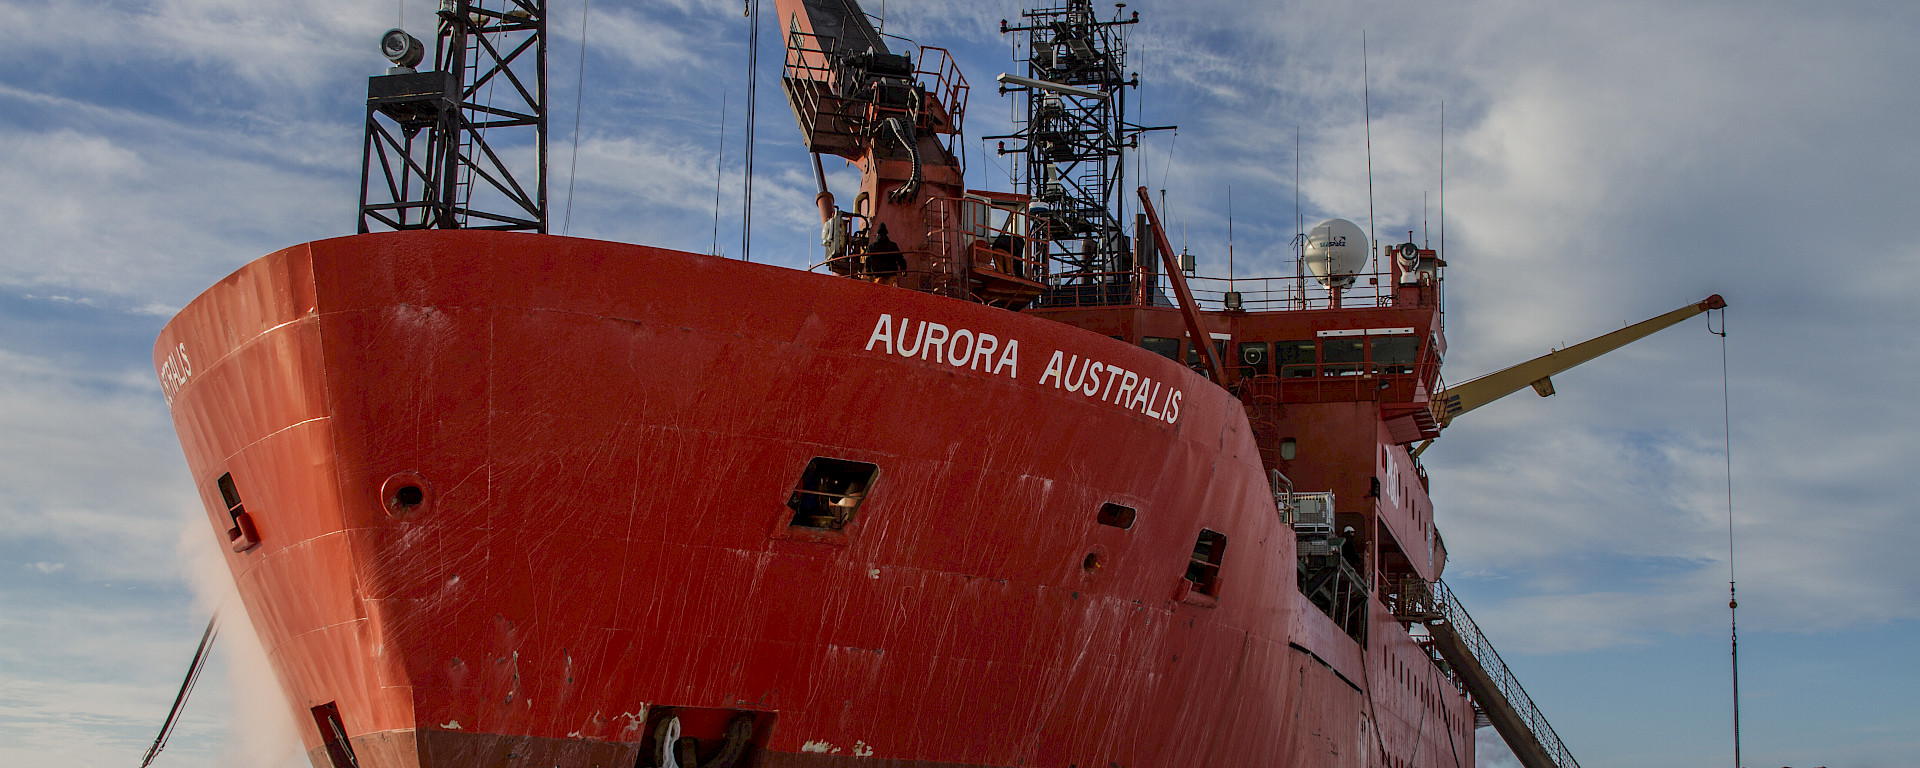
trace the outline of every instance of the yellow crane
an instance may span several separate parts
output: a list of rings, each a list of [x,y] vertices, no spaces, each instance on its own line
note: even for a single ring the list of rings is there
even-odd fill
[[[1530,386],[1543,398],[1554,394],[1552,376],[1702,313],[1727,307],[1726,301],[1720,295],[1714,294],[1701,301],[1548,354],[1447,387],[1433,405],[1436,419],[1443,429],[1456,417]],[[1429,440],[1417,450],[1424,450]]]

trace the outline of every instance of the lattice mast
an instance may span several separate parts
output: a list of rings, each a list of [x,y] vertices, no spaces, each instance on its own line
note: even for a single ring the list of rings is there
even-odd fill
[[[431,71],[416,71],[426,52],[423,43],[400,29],[390,30],[381,40],[382,51],[396,66],[369,81],[358,230],[477,229],[547,232],[547,0],[441,0]]]
[[[1138,76],[1125,74],[1127,50],[1122,28],[1139,22],[1137,11],[1126,18],[1098,19],[1091,0],[1068,0],[1061,4],[1024,11],[1018,26],[1002,20],[1002,34],[1026,33],[1029,44],[1025,78],[1002,76],[1002,91],[1023,94],[1027,116],[1014,136],[1014,147],[1001,142],[999,153],[1025,155],[1023,189],[1035,202],[1035,215],[1046,219],[1056,255],[1068,268],[1055,276],[1054,290],[1071,289],[1084,304],[1087,285],[1125,282],[1133,269],[1133,255],[1117,212],[1124,192],[1124,149],[1136,147],[1143,127],[1126,122],[1126,88],[1138,86]]]

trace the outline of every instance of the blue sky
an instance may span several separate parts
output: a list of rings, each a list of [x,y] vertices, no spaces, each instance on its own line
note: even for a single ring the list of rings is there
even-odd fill
[[[1460,380],[1721,292],[1729,299],[1733,463],[1741,580],[1744,744],[1748,766],[1892,767],[1920,764],[1920,668],[1911,639],[1920,628],[1920,527],[1914,518],[1916,331],[1920,126],[1920,9],[1901,2],[1315,3],[1135,0],[1144,22],[1130,30],[1142,122],[1181,127],[1149,138],[1135,167],[1169,195],[1168,221],[1210,274],[1223,273],[1229,185],[1239,274],[1287,272],[1298,132],[1305,218],[1367,218],[1360,37],[1370,46],[1375,225],[1387,240],[1438,218],[1440,103],[1445,100],[1450,380]],[[271,249],[353,231],[364,78],[383,69],[374,41],[401,18],[424,38],[432,3],[352,0],[320,4],[227,0],[0,0],[0,298],[0,721],[0,764],[105,767],[136,762],[166,710],[207,615],[227,589],[151,369],[151,341],[170,314],[219,277]],[[1727,529],[1719,341],[1697,319],[1556,379],[1557,397],[1518,396],[1463,418],[1424,456],[1451,557],[1448,579],[1587,768],[1731,764],[1725,597]],[[592,7],[571,234],[738,255],[746,45],[740,0],[603,0]],[[163,765],[296,766],[289,719],[243,622],[232,622]],[[779,54],[771,32],[763,41],[754,215],[755,259],[801,266],[816,234],[810,174],[776,81]],[[973,85],[970,136],[1003,133],[1012,107],[991,88],[1010,53],[996,26],[1018,3],[891,0],[887,31],[952,49]],[[554,194],[564,204],[583,6],[553,4]],[[1003,175],[973,140],[969,178],[992,188]],[[1506,765],[1490,731],[1482,731],[1482,765]],[[836,189],[851,195],[853,175],[829,166]]]

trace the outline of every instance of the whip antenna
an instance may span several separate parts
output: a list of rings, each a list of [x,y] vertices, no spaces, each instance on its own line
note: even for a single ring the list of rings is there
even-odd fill
[[[1377,238],[1374,219],[1374,204],[1373,177],[1371,159],[1370,116],[1370,76],[1368,70],[1366,42],[1366,35],[1363,29],[1363,107],[1366,141],[1366,158],[1369,202],[1368,233],[1369,240],[1367,253],[1371,256],[1374,251],[1374,242]]]
[[[744,261],[750,261],[751,215],[754,157],[754,139],[756,120],[757,63],[759,28],[759,0],[748,0],[746,14],[749,18],[749,39],[746,144],[744,158],[745,164],[743,202],[743,219],[742,230],[743,250],[742,257]]]

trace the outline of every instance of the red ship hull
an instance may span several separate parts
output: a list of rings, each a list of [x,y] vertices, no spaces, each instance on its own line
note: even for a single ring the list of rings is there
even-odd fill
[[[1241,401],[1175,362],[1121,341],[1029,315],[853,280],[632,245],[479,231],[429,231],[344,237],[285,249],[242,268],[189,305],[163,331],[155,354],[186,456],[217,532],[237,531],[229,564],[317,767],[350,749],[359,766],[627,766],[652,764],[658,723],[669,714],[709,752],[731,719],[749,712],[755,730],[745,764],[768,766],[1472,766],[1472,705],[1452,687],[1411,681],[1427,657],[1374,598],[1366,644],[1355,643],[1295,589],[1295,536],[1279,515]],[[787,502],[814,457],[876,464],[879,475],[844,531],[797,526]],[[1203,529],[1225,536],[1215,596],[1183,579]],[[1068,390],[1050,364],[1056,352],[1083,372],[1096,360],[1113,380],[1096,393]],[[1108,502],[1139,511],[1130,529],[1095,520]],[[1375,412],[1353,420],[1380,430]]]

